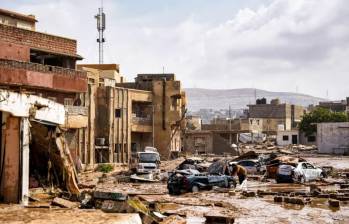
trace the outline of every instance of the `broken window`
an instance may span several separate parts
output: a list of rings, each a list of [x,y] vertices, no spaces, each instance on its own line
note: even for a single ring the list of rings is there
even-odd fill
[[[121,116],[121,109],[115,109],[115,118],[120,118]]]
[[[170,109],[173,111],[177,111],[178,110],[179,100],[179,99],[175,97],[171,97],[171,105]]]
[[[314,136],[308,136],[307,138],[308,142],[315,142],[316,141],[316,137]]]
[[[66,106],[70,106],[74,104],[72,103],[74,103],[72,98],[64,98],[64,105]]]
[[[283,141],[288,141],[289,140],[289,136],[287,135],[283,135]]]

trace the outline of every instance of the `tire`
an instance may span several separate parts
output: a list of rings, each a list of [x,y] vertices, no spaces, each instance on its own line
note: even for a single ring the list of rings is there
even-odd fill
[[[169,186],[168,189],[170,195],[174,195],[173,187],[171,186]]]
[[[306,181],[305,177],[303,176],[301,176],[300,179],[300,183],[304,184]]]
[[[192,186],[191,191],[194,193],[199,192],[199,187],[197,185],[193,185],[195,186]]]
[[[320,175],[321,180],[322,179],[326,178],[326,176],[324,172],[323,171]]]

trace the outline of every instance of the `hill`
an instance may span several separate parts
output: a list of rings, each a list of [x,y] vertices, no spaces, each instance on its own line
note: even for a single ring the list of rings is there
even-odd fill
[[[223,89],[221,90],[215,89],[189,88],[185,89],[187,97],[188,103],[188,110],[191,112],[197,111],[201,109],[211,109],[215,110],[228,109],[230,104],[232,110],[246,108],[246,105],[255,103],[255,97],[260,98],[265,97],[269,103],[271,99],[278,98],[280,99],[281,103],[287,103],[305,106],[312,104],[316,104],[320,101],[324,101],[325,99],[320,98],[304,94],[288,92],[273,92],[264,90],[248,88],[238,89]]]

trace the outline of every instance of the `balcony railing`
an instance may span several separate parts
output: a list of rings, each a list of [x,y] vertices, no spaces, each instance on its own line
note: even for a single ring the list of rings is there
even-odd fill
[[[87,78],[87,72],[78,70],[64,68],[55,66],[45,65],[34,63],[18,61],[4,59],[0,59],[0,66],[7,68],[11,68],[20,69],[38,72],[49,73],[59,74],[63,75],[72,76],[83,78]]]
[[[65,105],[65,109],[69,116],[70,115],[82,115],[87,116],[88,114],[88,107],[78,106]]]
[[[146,125],[152,125],[152,119],[148,117],[132,117],[132,122],[133,124]]]

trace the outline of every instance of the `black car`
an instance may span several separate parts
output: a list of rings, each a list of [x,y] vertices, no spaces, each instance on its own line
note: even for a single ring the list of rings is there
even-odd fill
[[[169,194],[174,195],[178,195],[183,192],[197,192],[202,189],[210,190],[214,186],[230,188],[232,184],[235,186],[235,181],[232,177],[225,175],[213,175],[201,174],[197,172],[179,171],[175,171],[169,176],[168,180],[167,185],[169,192]]]

